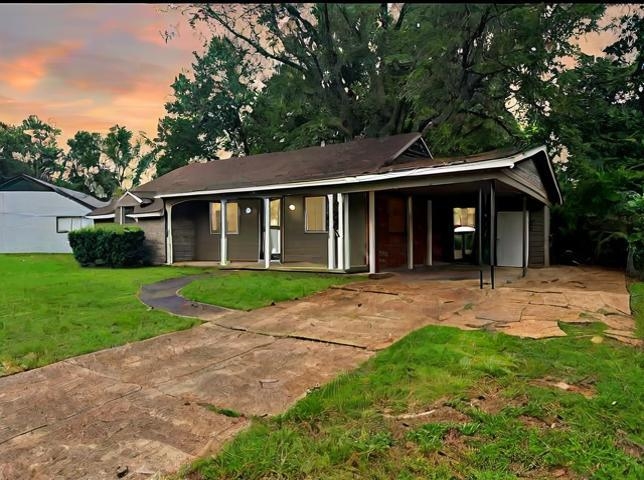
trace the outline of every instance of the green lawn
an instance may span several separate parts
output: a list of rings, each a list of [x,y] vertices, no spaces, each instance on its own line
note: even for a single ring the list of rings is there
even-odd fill
[[[270,305],[276,302],[301,298],[326,289],[332,285],[340,285],[359,280],[364,280],[365,276],[353,276],[326,274],[252,271],[222,271],[215,276],[198,280],[188,285],[181,290],[181,294],[187,298],[197,301],[234,309],[249,310]]]
[[[265,478],[324,479],[482,479],[555,478],[644,479],[644,468],[638,458],[644,451],[642,424],[644,386],[642,351],[602,337],[603,324],[585,326],[562,325],[569,337],[533,341],[494,333],[430,326],[411,334],[367,362],[355,372],[343,376],[307,396],[286,413],[271,419],[254,419],[251,428],[229,443],[217,456],[200,459],[179,478],[202,479],[261,479]],[[639,325],[644,323],[644,283],[632,289]],[[558,382],[576,386],[590,396],[551,385]],[[429,411],[433,413],[415,418],[394,418],[399,415]]]
[[[160,267],[125,269],[80,268],[71,255],[39,255],[0,255],[0,375],[41,366],[68,357],[151,337],[167,332],[188,328],[196,324],[197,320],[172,316],[162,312],[150,310],[136,298],[140,285],[203,270],[188,268]]]

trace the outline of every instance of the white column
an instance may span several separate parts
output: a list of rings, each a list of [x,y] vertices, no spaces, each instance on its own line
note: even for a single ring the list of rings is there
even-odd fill
[[[351,268],[350,255],[350,233],[349,226],[350,222],[349,211],[349,194],[344,194],[344,226],[343,230],[344,238],[343,246],[344,254],[344,261],[345,269]]]
[[[428,199],[427,204],[427,244],[426,265],[430,266],[433,265],[433,208],[432,201]]]
[[[336,239],[337,263],[337,268],[341,270],[345,270],[344,255],[344,228],[345,224],[344,217],[344,194],[338,192],[337,197],[338,227],[337,225],[338,235]]]
[[[376,246],[375,244],[376,240],[375,198],[375,191],[369,191],[368,194],[368,219],[369,223],[368,227],[369,239],[368,243],[369,253],[368,257],[369,269],[369,273],[376,273]]]
[[[414,266],[413,231],[413,198],[410,194],[407,199],[407,233],[408,231],[407,239],[407,249],[408,269],[413,270]]]
[[[264,226],[263,239],[264,261],[264,266],[267,270],[270,266],[271,257],[270,234],[270,198],[263,198]]]
[[[334,210],[334,194],[327,194],[327,207],[328,229],[328,270],[333,270],[335,267],[335,230],[333,210]]]
[[[227,200],[223,199],[221,201],[221,208],[220,212],[221,216],[220,227],[220,265],[223,266],[228,263],[227,258],[227,237],[226,233],[227,221],[226,222],[227,217],[226,213],[227,207]]]
[[[171,265],[173,262],[173,250],[172,227],[172,204],[166,204],[167,231],[166,236],[166,264]]]

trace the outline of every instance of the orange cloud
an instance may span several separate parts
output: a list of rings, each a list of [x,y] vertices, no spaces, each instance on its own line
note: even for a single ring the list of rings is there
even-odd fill
[[[32,50],[23,55],[0,62],[1,81],[14,88],[20,91],[28,91],[32,89],[47,75],[49,65],[58,60],[66,57],[81,47],[80,43],[74,42],[63,42],[63,43],[39,47]]]

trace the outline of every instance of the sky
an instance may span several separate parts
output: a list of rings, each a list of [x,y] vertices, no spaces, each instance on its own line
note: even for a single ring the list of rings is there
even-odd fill
[[[59,142],[63,144],[79,130],[105,132],[116,123],[136,132],[144,131],[154,137],[158,120],[164,113],[164,103],[170,100],[171,84],[182,69],[189,69],[195,50],[201,51],[203,42],[178,12],[162,12],[163,4],[0,4],[0,121],[16,125],[32,113],[64,130]],[[175,31],[177,35],[166,43],[161,34],[165,30]]]
[[[59,141],[62,145],[80,129],[105,133],[115,123],[137,132],[142,131],[153,137],[156,133],[157,120],[165,114],[164,103],[170,100],[171,85],[177,73],[190,68],[194,50],[202,51],[203,39],[189,27],[186,18],[176,11],[164,12],[164,4],[0,4],[0,121],[16,125],[32,113],[63,131]],[[611,34],[584,38],[581,43],[585,52],[598,55],[609,42]],[[167,30],[176,32],[175,37],[166,42],[160,33]]]

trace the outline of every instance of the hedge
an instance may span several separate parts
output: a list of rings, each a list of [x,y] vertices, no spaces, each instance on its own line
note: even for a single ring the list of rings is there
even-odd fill
[[[126,226],[114,224],[85,228],[69,232],[68,237],[75,258],[81,266],[131,267],[144,265],[149,263],[149,255],[144,244],[145,236],[143,230],[135,226]]]

